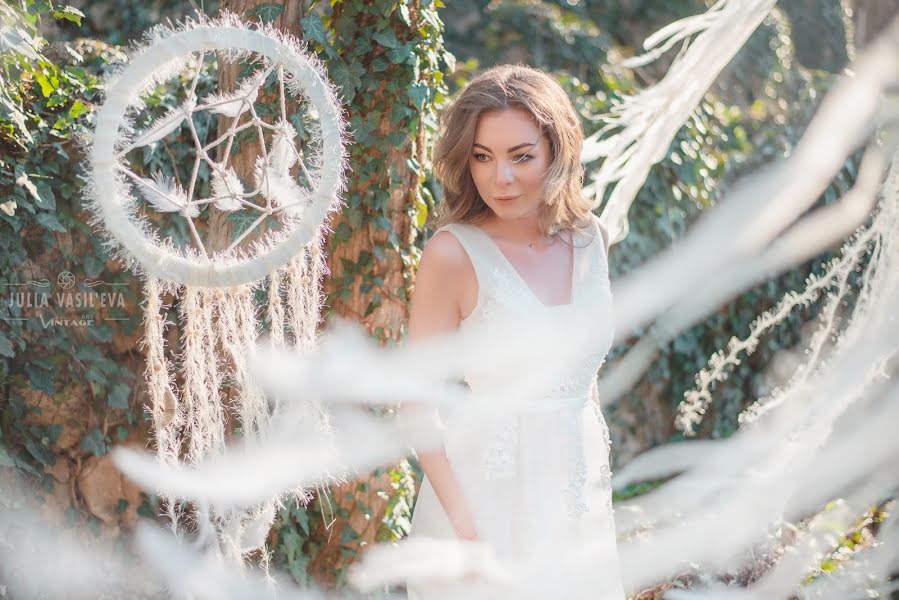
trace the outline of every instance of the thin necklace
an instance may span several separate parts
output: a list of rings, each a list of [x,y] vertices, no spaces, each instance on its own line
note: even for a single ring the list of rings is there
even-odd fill
[[[557,234],[553,234],[549,236],[546,236],[553,240],[547,245],[554,245],[555,241],[557,237]],[[533,248],[539,239],[529,242],[528,245],[529,248]]]

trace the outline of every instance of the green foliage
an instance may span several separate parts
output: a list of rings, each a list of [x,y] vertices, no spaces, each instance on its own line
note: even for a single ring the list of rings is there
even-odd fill
[[[391,190],[413,187],[418,190],[402,208],[419,228],[424,224],[433,199],[427,183],[428,172],[415,160],[420,128],[424,124],[426,144],[436,130],[436,110],[448,95],[443,73],[455,60],[442,44],[442,23],[436,11],[441,3],[425,1],[418,4],[419,25],[413,29],[408,3],[377,3],[348,0],[321,11],[310,11],[301,21],[305,41],[324,61],[330,77],[339,87],[346,107],[354,142],[349,149],[353,169],[342,217],[330,238],[330,253],[362,227],[382,234],[386,242],[358,255],[354,261],[343,259],[343,276],[336,282],[338,300],[347,300],[355,287],[370,300],[362,316],[368,316],[386,301],[408,302],[410,281],[401,289],[391,289],[385,284],[384,269],[390,256],[398,256],[405,271],[412,272],[421,248],[403,243],[392,225]],[[275,563],[283,565],[300,584],[308,580],[307,567],[321,549],[310,536],[335,504],[330,490],[324,499],[320,494],[308,508],[296,507],[281,511],[276,524]],[[403,463],[388,471],[393,488],[382,492],[389,502],[383,522],[377,524],[377,540],[397,539],[408,532],[414,493],[411,465]],[[422,185],[413,186],[390,167],[392,156],[401,147],[411,157],[406,165]],[[361,535],[347,524],[338,532],[341,556],[350,557],[357,551]],[[383,343],[389,339],[380,327],[373,334]],[[353,509],[372,517],[372,507],[357,506]],[[332,517],[349,517],[349,510],[339,509]],[[338,587],[344,583],[346,572],[336,573]]]
[[[304,586],[311,583],[307,569],[310,562],[319,549],[310,540],[311,534],[322,523],[322,512],[315,507],[321,507],[321,500],[318,496],[314,501],[305,506],[293,503],[280,510],[273,525],[273,530],[276,534],[276,542],[273,547],[273,560],[275,564],[287,571],[297,583]]]
[[[424,125],[426,142],[437,128],[436,110],[444,102],[447,92],[443,72],[454,64],[454,58],[443,46],[441,21],[436,10],[441,4],[425,1],[418,6],[419,26],[411,29],[409,8],[405,2],[391,4],[356,2],[344,2],[320,13],[311,11],[302,21],[304,37],[323,58],[331,78],[340,88],[346,106],[354,143],[350,148],[350,161],[354,166],[342,216],[329,240],[332,250],[347,242],[356,230],[366,227],[386,238],[386,243],[370,253],[363,253],[354,261],[345,260],[343,277],[338,282],[338,300],[347,301],[355,288],[371,299],[361,317],[368,316],[382,304],[390,301],[405,303],[409,297],[411,277],[401,289],[393,289],[385,284],[385,265],[391,265],[390,256],[398,256],[407,273],[417,262],[421,244],[411,247],[402,241],[392,225],[391,190],[406,188],[417,190],[404,207],[412,223],[423,224],[433,199],[427,184],[428,173],[413,159],[408,165],[423,185],[412,185],[390,167],[391,153],[403,147],[413,156],[425,149],[418,147],[419,125]],[[376,333],[383,344],[393,340],[382,333]]]
[[[790,40],[779,18],[759,30],[735,60],[735,65],[766,64],[766,71],[749,87],[765,91],[758,96],[742,96],[751,100],[748,106],[722,103],[718,95],[737,101],[742,97],[722,86],[709,95],[672,144],[667,158],[654,168],[644,188],[639,193],[629,215],[631,230],[627,239],[611,250],[612,272],[620,276],[681,237],[688,226],[700,216],[704,206],[715,204],[729,182],[772,160],[787,155],[804,130],[818,102],[834,79],[830,75],[803,71],[790,62]],[[655,389],[661,398],[669,398],[672,411],[695,384],[693,375],[705,366],[711,354],[726,346],[732,336],[745,337],[754,318],[774,305],[789,291],[803,289],[809,273],[821,274],[821,265],[834,255],[836,248],[740,294],[701,323],[687,330],[662,349],[641,382],[622,402],[637,407],[636,414],[651,414],[660,408],[646,401],[648,388]],[[764,375],[768,366],[777,361],[779,352],[801,343],[801,325],[815,318],[820,308],[817,304],[797,308],[784,322],[768,334],[753,354],[743,359],[726,381],[716,385],[714,402],[699,434],[724,438],[737,429],[737,415],[751,402],[770,391]],[[852,186],[858,165],[858,157],[852,155],[818,201],[818,205],[834,203]],[[623,345],[609,358],[610,362],[629,348]]]
[[[117,265],[88,223],[82,200],[79,139],[89,134],[103,73],[123,56],[116,48],[84,39],[48,46],[38,34],[38,25],[54,19],[62,27],[76,29],[83,15],[75,8],[28,0],[22,12],[3,7],[3,23],[20,31],[21,44],[0,53],[0,284],[2,290],[0,348],[0,461],[41,477],[44,467],[55,464],[56,445],[64,428],[74,428],[81,436],[74,449],[86,455],[102,456],[114,441],[123,441],[140,420],[140,413],[130,396],[140,376],[120,354],[115,360],[109,357],[112,340],[135,336],[140,326],[139,291],[132,277]],[[77,406],[65,423],[54,422],[41,406]],[[148,100],[148,106],[172,107],[178,100],[163,93]],[[100,286],[87,286],[90,279],[101,282]],[[176,144],[173,150],[178,155],[183,150]]]
[[[44,42],[36,33],[41,18],[54,18],[78,25],[82,16],[78,9],[29,0],[23,12],[4,11],[4,24],[18,28],[23,44],[0,54],[0,200],[4,211],[0,215],[0,283],[6,297],[0,306],[5,330],[0,341],[0,385],[4,400],[0,414],[0,428],[4,442],[4,460],[38,475],[42,467],[54,464],[53,447],[61,431],[60,425],[41,424],[41,410],[31,401],[26,401],[22,391],[55,397],[63,392],[65,381],[91,381],[95,392],[105,397],[108,374],[121,382],[131,377],[131,373],[105,363],[90,340],[79,339],[72,328],[42,325],[59,315],[47,307],[29,308],[30,300],[17,301],[21,294],[44,298],[48,290],[38,282],[24,283],[51,275],[22,270],[25,265],[52,269],[54,279],[58,272],[91,270],[93,276],[112,278],[105,270],[106,255],[97,245],[82,258],[84,262],[103,266],[99,271],[95,268],[78,269],[76,257],[48,256],[42,249],[58,247],[61,234],[86,230],[77,214],[77,173],[72,165],[73,139],[86,131],[88,106],[97,90],[99,80],[83,66],[83,53],[73,45],[65,45],[66,64],[54,62],[42,53]]]
[[[257,5],[246,12],[247,17],[258,19],[263,22],[271,23],[285,11],[285,7],[281,4],[267,3]]]

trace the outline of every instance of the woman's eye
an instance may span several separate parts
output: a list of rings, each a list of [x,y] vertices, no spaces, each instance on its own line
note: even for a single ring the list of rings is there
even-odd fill
[[[515,156],[514,161],[514,162],[518,163],[525,162],[533,158],[534,157],[528,154],[520,154]]]
[[[485,162],[486,159],[489,158],[486,154],[480,153],[475,153],[473,156],[477,162]]]

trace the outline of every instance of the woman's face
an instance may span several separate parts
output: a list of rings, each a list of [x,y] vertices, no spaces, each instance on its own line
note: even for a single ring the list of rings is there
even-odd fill
[[[479,195],[500,220],[512,220],[533,216],[544,200],[544,178],[551,161],[549,142],[539,129],[530,113],[521,108],[511,108],[500,111],[484,113],[479,118],[469,161],[470,171]]]

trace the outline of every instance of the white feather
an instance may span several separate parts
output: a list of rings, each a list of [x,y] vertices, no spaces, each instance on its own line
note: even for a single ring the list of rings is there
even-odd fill
[[[257,100],[259,89],[263,82],[261,72],[257,72],[253,76],[245,79],[235,92],[224,94],[210,94],[202,105],[198,106],[196,110],[205,110],[231,118],[235,118],[247,111]]]
[[[180,212],[188,217],[193,218],[199,215],[199,207],[189,203],[186,193],[177,183],[157,172],[152,181],[147,179],[140,178],[141,191],[146,200],[159,212]]]
[[[277,124],[277,131],[273,138],[271,150],[268,155],[269,165],[280,174],[287,175],[298,159],[298,152],[294,143],[297,133],[294,127],[289,123],[283,120]]]
[[[255,182],[260,194],[271,202],[274,207],[283,207],[285,213],[292,217],[299,218],[303,215],[308,197],[304,191],[289,174],[283,174],[265,162],[261,156],[257,158],[255,172]]]
[[[191,98],[182,105],[171,109],[164,115],[155,120],[145,132],[132,141],[129,150],[147,145],[160,140],[180,127],[186,118],[188,118],[195,107],[195,103]]]
[[[229,167],[224,172],[223,177],[218,169],[212,173],[211,184],[213,195],[216,199],[214,203],[217,208],[222,211],[231,212],[238,210],[243,206],[238,199],[245,193],[243,185],[233,169]]]

